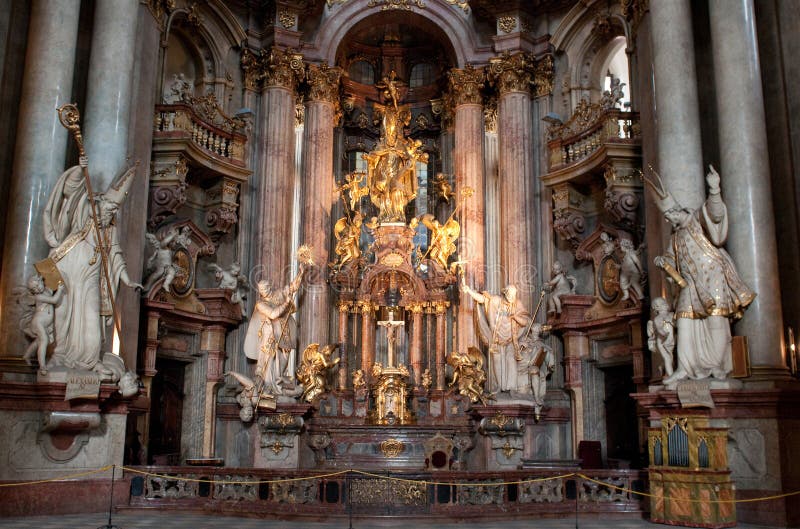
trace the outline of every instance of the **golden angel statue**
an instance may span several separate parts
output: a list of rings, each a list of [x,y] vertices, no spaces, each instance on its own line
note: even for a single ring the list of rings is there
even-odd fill
[[[302,359],[297,371],[297,378],[299,382],[303,387],[302,399],[308,402],[312,402],[317,396],[326,391],[325,376],[326,371],[339,363],[340,358],[331,360],[331,357],[338,347],[338,344],[330,344],[320,348],[319,343],[311,343],[304,351],[302,355]]]
[[[338,260],[330,265],[334,268],[340,270],[343,266],[352,261],[357,261],[361,255],[360,245],[359,245],[363,220],[362,215],[356,211],[351,220],[345,216],[339,219],[334,226],[334,235],[336,239],[335,253]]]
[[[478,347],[470,346],[467,353],[462,353],[454,350],[447,358],[447,362],[453,369],[453,378],[449,385],[451,387],[457,384],[459,394],[463,395],[469,398],[472,403],[479,402],[486,404],[487,396],[484,392],[483,387],[486,380],[486,374],[483,368],[484,362],[483,355]]]
[[[429,258],[439,264],[445,272],[447,269],[447,262],[449,258],[457,249],[455,243],[460,234],[460,225],[455,219],[451,218],[443,225],[430,214],[425,214],[420,221],[429,229],[431,234],[428,253]]]

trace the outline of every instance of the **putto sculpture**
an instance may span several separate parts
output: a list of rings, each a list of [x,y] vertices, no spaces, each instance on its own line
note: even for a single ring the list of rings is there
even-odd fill
[[[24,311],[21,323],[24,333],[32,340],[22,358],[31,366],[35,354],[39,367],[39,374],[47,375],[46,358],[47,347],[54,341],[54,308],[62,300],[65,290],[64,283],[59,283],[55,292],[45,286],[44,280],[38,273],[29,278],[27,285],[27,293],[23,295],[23,301],[28,308]]]
[[[484,393],[484,386],[486,379],[486,374],[484,370],[484,358],[482,352],[477,347],[470,346],[467,353],[455,351],[451,352],[446,361],[453,369],[453,377],[449,386],[457,386],[459,394],[465,396],[473,403],[480,402],[485,405],[489,396]]]
[[[209,270],[213,271],[215,279],[217,282],[217,287],[231,292],[230,299],[232,304],[239,306],[243,317],[246,316],[246,309],[244,301],[245,296],[244,291],[248,285],[247,278],[241,272],[241,265],[237,262],[233,262],[227,270],[214,263],[208,265]]]
[[[552,278],[544,284],[544,290],[550,293],[547,305],[548,305],[547,314],[553,314],[560,315],[562,311],[561,297],[570,294],[574,294],[577,285],[577,281],[575,277],[567,275],[559,261],[554,261],[552,268]]]
[[[665,299],[661,297],[656,297],[651,304],[652,315],[652,319],[647,322],[648,349],[652,352],[658,354],[663,358],[665,372],[668,377],[672,375],[674,371],[674,357],[673,355],[675,347],[674,314],[670,309],[669,305]]]
[[[338,344],[330,344],[320,348],[319,343],[312,343],[306,347],[302,355],[302,359],[297,371],[297,379],[303,387],[303,392],[300,399],[311,402],[318,396],[327,390],[325,378],[327,370],[339,364],[340,358],[331,359],[331,357],[338,347]]]
[[[674,307],[677,333],[678,368],[663,382],[668,385],[687,378],[700,379],[711,377],[724,379],[732,369],[730,320],[741,317],[744,310],[757,296],[741,279],[730,256],[722,247],[726,241],[728,229],[727,209],[721,197],[720,174],[710,165],[705,179],[708,185],[708,197],[700,208],[693,211],[683,207],[675,200],[654,171],[655,180],[645,178],[655,195],[659,209],[670,223],[673,231],[665,255],[655,257],[655,262],[679,288]]]

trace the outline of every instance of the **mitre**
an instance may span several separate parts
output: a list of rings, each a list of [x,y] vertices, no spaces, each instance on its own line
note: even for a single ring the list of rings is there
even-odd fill
[[[656,180],[652,180],[643,175],[644,182],[648,184],[656,196],[656,203],[659,210],[663,213],[675,209],[682,209],[681,205],[678,203],[664,185],[659,176],[651,167],[651,171]]]
[[[131,167],[115,180],[103,195],[104,200],[114,203],[119,206],[124,200],[133,182],[135,173],[138,164]]]

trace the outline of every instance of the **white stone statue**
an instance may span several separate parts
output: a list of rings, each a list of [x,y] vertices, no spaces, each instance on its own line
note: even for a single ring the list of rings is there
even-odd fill
[[[677,284],[680,290],[675,301],[678,366],[672,375],[663,381],[667,385],[682,379],[725,378],[732,369],[730,319],[740,317],[743,311],[757,296],[741,279],[730,256],[722,247],[726,241],[728,228],[727,210],[720,193],[720,176],[711,165],[706,178],[709,190],[707,199],[701,208],[692,212],[678,204],[655,174],[657,181],[645,179],[657,196],[658,206],[673,228],[666,254],[655,258],[655,264],[666,272],[669,279]]]
[[[80,166],[71,167],[59,177],[48,199],[43,215],[44,235],[51,249],[48,256],[56,266],[65,285],[64,299],[55,307],[55,348],[48,367],[59,366],[78,369],[94,370],[104,376],[111,376],[111,371],[101,362],[101,350],[106,326],[112,324],[112,307],[102,268],[103,263],[91,214],[91,208],[82,171],[89,161],[82,156]],[[130,280],[120,246],[115,217],[132,183],[135,171],[133,166],[117,179],[104,194],[95,195],[101,238],[105,243],[112,298],[116,297],[119,282],[129,287],[141,289],[142,285]]]
[[[606,232],[601,232],[600,237],[601,241],[602,241],[601,245],[604,256],[609,256],[613,254],[616,250],[616,246],[610,234]]]
[[[149,233],[144,234],[147,240],[153,248],[153,252],[146,262],[145,271],[148,274],[144,282],[143,291],[148,294],[157,281],[163,278],[162,288],[165,292],[169,292],[172,283],[176,276],[178,269],[173,262],[173,243],[179,234],[177,228],[173,228],[160,239],[156,235]]]
[[[482,340],[489,348],[489,391],[494,392],[520,391],[517,362],[521,359],[519,340],[526,330],[531,320],[531,316],[517,297],[517,288],[512,284],[503,289],[502,295],[495,295],[485,291],[479,293],[467,286],[462,275],[461,291],[475,300],[478,305],[476,312],[477,327]]]
[[[621,301],[624,301],[630,298],[630,292],[633,291],[637,300],[641,301],[644,297],[644,292],[642,286],[642,280],[643,268],[639,256],[639,251],[635,249],[631,240],[622,237],[619,241],[619,247],[623,254],[620,269],[620,289],[622,293]]]
[[[241,267],[238,262],[233,262],[227,271],[214,263],[209,264],[209,270],[213,271],[219,288],[231,291],[231,302],[239,306],[243,317],[246,317],[246,309],[244,301],[245,297],[244,290],[248,285],[247,278],[241,272]]]
[[[25,311],[22,318],[22,325],[24,333],[32,340],[23,356],[24,360],[31,366],[35,352],[38,362],[40,375],[47,375],[46,360],[46,353],[49,345],[54,339],[54,315],[55,307],[63,297],[65,289],[63,284],[59,284],[55,292],[45,286],[43,278],[36,273],[29,278],[27,285],[26,303],[30,308]]]
[[[670,309],[669,305],[665,299],[661,297],[656,297],[651,304],[652,319],[647,322],[648,349],[652,352],[658,354],[663,358],[665,372],[668,377],[672,375],[674,371],[674,359],[673,354],[675,347],[674,324],[674,314]]]
[[[274,289],[268,281],[263,280],[258,283],[259,298],[255,305],[248,327],[244,343],[244,351],[247,357],[257,361],[255,375],[263,381],[263,393],[275,396],[286,394],[286,386],[294,385],[296,366],[295,352],[297,339],[297,326],[294,316],[295,309],[293,298],[299,287],[303,268],[291,284],[280,290]]]
[[[521,342],[522,348],[522,362],[525,366],[520,369],[528,379],[523,382],[529,388],[527,392],[532,392],[534,400],[535,415],[538,419],[545,401],[546,391],[546,380],[553,371],[555,366],[555,359],[551,347],[541,339],[542,327],[541,323],[533,323],[528,336],[524,337]]]
[[[168,104],[172,104],[189,101],[192,94],[190,83],[185,78],[183,72],[178,74],[173,74],[173,79],[169,88],[169,93],[165,94],[164,101]]]
[[[566,274],[563,267],[559,261],[554,261],[552,268],[552,278],[544,284],[544,290],[550,293],[548,301],[548,314],[555,314],[560,315],[562,311],[561,296],[575,293],[575,289],[577,285],[577,281],[575,277]]]

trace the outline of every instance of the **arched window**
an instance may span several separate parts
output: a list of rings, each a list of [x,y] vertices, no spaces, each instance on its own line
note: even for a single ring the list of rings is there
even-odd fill
[[[617,79],[621,84],[624,96],[620,102],[620,106],[623,110],[630,106],[630,88],[628,58],[625,52],[626,42],[624,37],[617,37],[613,42],[613,46],[602,70],[603,80],[602,85],[604,91],[611,91],[612,76],[616,83]]]
[[[375,76],[373,66],[368,62],[364,60],[358,60],[351,64],[348,71],[350,79],[361,84],[372,85],[375,81]]]
[[[433,83],[435,79],[434,76],[434,69],[432,64],[428,63],[419,63],[412,67],[409,83],[409,87],[411,88],[423,86]]]

